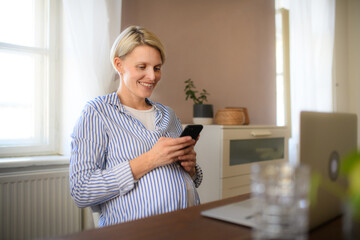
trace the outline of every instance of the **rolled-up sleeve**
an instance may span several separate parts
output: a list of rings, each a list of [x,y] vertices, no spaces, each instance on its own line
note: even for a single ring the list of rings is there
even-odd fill
[[[194,184],[197,189],[201,184],[203,179],[203,173],[201,168],[197,163],[195,167],[196,172],[192,179],[193,179]]]
[[[83,112],[73,131],[71,146],[72,149],[70,161],[70,189],[72,197],[78,207],[86,207],[100,204],[113,198],[125,194],[134,188],[134,180],[128,160],[123,162],[111,168],[106,168],[106,158],[108,139],[106,129],[97,112],[89,106]]]

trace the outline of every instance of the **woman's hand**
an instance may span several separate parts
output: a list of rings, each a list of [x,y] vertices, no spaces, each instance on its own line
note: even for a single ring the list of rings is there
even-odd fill
[[[187,136],[188,137],[175,138],[171,138],[161,137],[151,150],[147,153],[154,165],[154,168],[172,163],[178,160],[180,156],[187,155],[191,151],[190,146],[196,142],[192,138]]]
[[[185,137],[177,138],[173,138],[161,137],[153,147],[151,150],[140,156],[130,161],[130,165],[134,178],[138,179],[153,169],[157,167],[166,165],[174,162],[180,160],[185,160],[186,163],[181,164],[188,173],[193,163],[188,163],[186,162],[191,162],[196,161],[196,154],[193,149],[195,142],[191,137],[187,136]]]
[[[194,147],[199,139],[200,137],[200,135],[199,134],[195,142],[192,146],[189,147],[189,150],[191,150],[188,155],[185,155],[181,156],[178,158],[181,166],[183,167],[185,171],[187,171],[190,175],[192,178],[196,173],[196,167],[195,169],[196,163],[196,153],[194,149]]]
[[[184,169],[186,171],[192,176],[196,174],[196,168],[195,170],[196,162],[196,153],[194,149],[194,145],[191,146],[187,148],[191,151],[189,153],[178,157],[179,162],[180,164]]]

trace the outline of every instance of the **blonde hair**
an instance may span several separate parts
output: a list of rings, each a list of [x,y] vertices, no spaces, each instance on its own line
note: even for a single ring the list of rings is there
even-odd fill
[[[116,66],[115,68],[114,61],[115,57],[123,58],[128,54],[136,47],[142,45],[147,45],[152,47],[158,50],[161,56],[162,64],[164,64],[165,60],[165,55],[164,48],[160,40],[156,35],[144,28],[139,26],[130,26],[120,33],[120,34],[116,39],[112,47],[110,54],[110,60],[115,70],[117,71]]]

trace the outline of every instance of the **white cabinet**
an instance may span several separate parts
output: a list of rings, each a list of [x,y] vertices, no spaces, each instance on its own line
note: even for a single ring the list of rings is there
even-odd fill
[[[288,144],[289,132],[286,127],[268,126],[259,126],[251,125],[247,126],[213,125],[204,125],[204,128],[200,135],[200,138],[195,148],[197,155],[197,160],[203,171],[203,181],[198,190],[200,197],[201,203],[213,201],[250,192],[250,174],[251,164],[255,162],[262,164],[273,162],[280,162],[288,160]]]

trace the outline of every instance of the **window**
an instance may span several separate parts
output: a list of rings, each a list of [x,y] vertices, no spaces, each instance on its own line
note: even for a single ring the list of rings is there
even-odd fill
[[[289,2],[286,0],[275,0],[275,15],[276,37],[276,88],[277,94],[276,92],[277,100],[276,98],[277,106],[277,125],[280,126],[290,125],[290,83],[289,50],[289,13],[288,9]]]
[[[0,157],[55,153],[54,119],[54,109],[56,97],[53,90],[56,85],[56,74],[54,70],[56,51],[55,45],[57,24],[56,1],[48,0],[13,0],[9,1],[0,1],[0,117]]]

